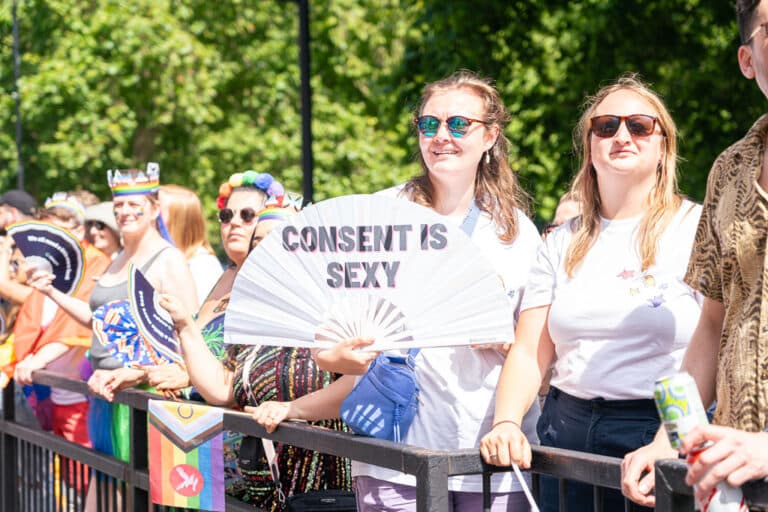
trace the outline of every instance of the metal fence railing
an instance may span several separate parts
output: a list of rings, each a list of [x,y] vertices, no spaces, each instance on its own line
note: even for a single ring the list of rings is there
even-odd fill
[[[147,441],[147,401],[159,397],[140,390],[126,390],[117,394],[116,400],[131,407],[131,456],[127,463],[70,442],[52,434],[24,426],[14,421],[13,382],[3,391],[0,424],[0,511],[85,511],[85,492],[87,485],[97,485],[96,502],[88,510],[123,511],[171,510],[150,504]],[[467,474],[482,474],[487,489],[493,474],[510,469],[486,465],[476,449],[447,452],[423,449],[310,426],[302,423],[286,423],[270,435],[246,415],[228,410],[224,415],[224,428],[247,435],[265,438],[392,469],[415,475],[417,482],[417,508],[419,512],[449,511],[448,476]],[[595,486],[595,503],[599,502],[604,488],[620,489],[620,459],[554,448],[535,447],[532,468],[535,496],[540,474],[560,479],[561,496],[565,495],[566,479],[584,482]],[[670,460],[657,463],[656,486],[657,511],[665,512],[694,510],[691,489],[684,484],[685,466],[684,461]],[[34,382],[88,394],[85,382],[67,379],[52,372],[37,371]],[[761,482],[744,485],[745,496],[757,507],[768,507],[768,484]],[[250,506],[228,498],[227,511],[254,511]],[[626,501],[625,510],[632,510],[634,505]]]

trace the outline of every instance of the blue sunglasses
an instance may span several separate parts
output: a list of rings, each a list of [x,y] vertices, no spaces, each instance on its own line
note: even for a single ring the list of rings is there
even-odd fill
[[[485,121],[456,115],[447,118],[445,121],[449,132],[453,137],[460,138],[466,134],[473,123],[487,124]],[[434,137],[437,133],[442,122],[439,118],[429,115],[424,115],[413,120],[415,124],[422,135],[429,138]]]

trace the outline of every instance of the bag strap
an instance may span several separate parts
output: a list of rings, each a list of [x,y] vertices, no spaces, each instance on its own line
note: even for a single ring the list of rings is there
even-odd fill
[[[463,221],[462,220],[461,228],[470,239],[474,231],[481,212],[480,208],[478,207],[477,203],[474,199],[473,202]]]
[[[243,362],[243,366],[241,372],[242,386],[246,394],[246,400],[256,404],[258,403],[252,389],[250,371],[258,351],[259,346],[252,345],[254,346],[249,346],[244,350],[248,350]]]
[[[278,465],[277,456],[273,443],[269,439],[260,438],[266,456],[270,472],[270,475],[278,491],[278,499],[281,505],[285,504],[286,499],[280,480],[280,474]]]
[[[280,482],[280,476],[276,451],[273,443],[269,439],[260,438],[269,467],[271,477],[278,491],[278,499],[281,505],[285,503],[286,498]],[[247,399],[253,403],[257,403],[252,388],[250,380],[250,369],[255,359],[259,346],[247,347],[251,350],[244,359],[242,372],[243,386]]]

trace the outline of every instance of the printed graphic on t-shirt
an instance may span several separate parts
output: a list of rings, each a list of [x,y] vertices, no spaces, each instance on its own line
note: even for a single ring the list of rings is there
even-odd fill
[[[658,282],[656,277],[652,274],[633,270],[625,268],[622,272],[618,273],[616,277],[627,282],[629,296],[638,297],[646,301],[648,306],[652,308],[657,308],[662,305],[666,301],[664,293],[669,286],[666,282]]]

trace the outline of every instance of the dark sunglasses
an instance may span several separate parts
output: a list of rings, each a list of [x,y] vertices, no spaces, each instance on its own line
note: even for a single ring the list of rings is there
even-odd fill
[[[90,230],[91,227],[95,227],[98,231],[104,230],[107,226],[104,222],[100,221],[87,221],[87,226]]]
[[[449,132],[453,137],[460,138],[466,134],[473,123],[487,124],[485,121],[456,115],[449,117],[445,120]],[[429,138],[434,137],[437,133],[442,122],[439,118],[429,115],[424,115],[413,120],[415,124],[422,135]]]
[[[235,215],[236,211],[230,208],[224,208],[218,211],[218,219],[221,224],[227,224],[231,222]],[[239,214],[241,219],[244,223],[250,223],[256,218],[257,214],[255,209],[247,207],[239,210]]]
[[[633,136],[648,136],[653,134],[658,119],[653,116],[641,114],[635,114],[627,116],[607,115],[596,116],[591,119],[591,132],[597,136],[603,138],[613,137],[619,129],[622,122],[624,122],[629,133]]]

